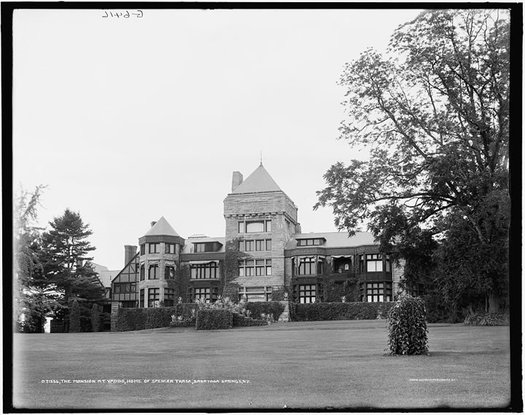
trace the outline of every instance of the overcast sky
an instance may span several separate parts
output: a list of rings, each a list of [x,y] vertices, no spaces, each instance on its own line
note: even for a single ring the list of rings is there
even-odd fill
[[[337,140],[339,123],[344,119],[344,89],[336,83],[345,65],[369,46],[384,50],[395,27],[416,17],[420,10],[214,10],[144,10],[143,18],[104,18],[101,10],[16,10],[14,16],[13,167],[15,192],[21,184],[27,191],[39,184],[46,184],[38,219],[43,225],[69,208],[79,213],[93,230],[94,262],[116,269],[123,267],[125,244],[138,244],[138,238],[147,232],[150,222],[164,216],[183,238],[196,234],[224,236],[223,201],[231,189],[231,172],[239,169],[245,178],[258,166],[261,150],[265,168],[297,205],[303,232],[335,231],[331,209],[312,210],[318,190],[324,188],[323,174],[333,163],[366,156],[352,151],[347,142]]]

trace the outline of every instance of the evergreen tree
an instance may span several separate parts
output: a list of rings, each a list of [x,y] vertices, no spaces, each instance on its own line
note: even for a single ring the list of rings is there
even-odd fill
[[[100,329],[100,315],[99,308],[97,304],[93,304],[91,311],[91,327],[93,332],[98,332]]]
[[[80,332],[80,309],[79,304],[77,299],[73,299],[71,307],[70,309],[69,320],[69,332]]]
[[[46,283],[55,287],[61,294],[61,302],[64,308],[68,308],[72,299],[81,300],[83,305],[86,301],[89,303],[102,300],[104,295],[104,288],[98,279],[91,263],[92,258],[88,255],[95,249],[87,239],[92,233],[88,225],[84,223],[79,214],[67,209],[63,215],[49,222],[51,229],[42,235],[42,247],[40,258]]]

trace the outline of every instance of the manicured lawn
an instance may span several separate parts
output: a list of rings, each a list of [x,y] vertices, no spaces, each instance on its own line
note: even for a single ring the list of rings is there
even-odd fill
[[[387,334],[385,321],[332,321],[287,323],[219,331],[196,331],[192,329],[163,329],[118,333],[100,333],[15,335],[14,386],[14,403],[17,408],[281,408],[355,408],[492,407],[507,406],[510,394],[509,367],[509,327],[471,327],[441,324],[429,325],[430,356],[394,357],[386,355]],[[141,383],[114,384],[104,383],[41,383],[42,380],[62,380],[102,380],[114,379],[138,379]],[[249,383],[175,383],[181,381],[205,380],[209,381],[243,380]],[[174,383],[153,383],[153,380],[170,380]]]

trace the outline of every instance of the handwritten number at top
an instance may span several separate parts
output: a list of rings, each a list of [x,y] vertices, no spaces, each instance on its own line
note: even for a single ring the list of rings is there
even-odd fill
[[[135,10],[131,12],[129,10],[121,11],[111,11],[105,10],[103,16],[102,14],[102,18],[118,18],[120,19],[121,17],[126,19],[131,17],[142,18],[143,16],[143,11],[141,10]]]

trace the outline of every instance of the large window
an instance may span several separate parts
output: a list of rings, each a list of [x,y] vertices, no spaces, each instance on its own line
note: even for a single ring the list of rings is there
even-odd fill
[[[165,253],[168,254],[175,254],[176,252],[176,244],[170,243],[165,243]]]
[[[145,266],[146,265],[142,264],[140,266],[140,279],[141,281],[145,279]]]
[[[149,288],[148,291],[148,307],[150,308],[155,307],[159,307],[160,288]]]
[[[208,303],[211,301],[211,289],[209,288],[195,288],[194,291],[194,300],[198,299],[204,301]]]
[[[165,266],[165,279],[174,279],[175,277],[175,267],[173,266]]]
[[[140,289],[140,296],[139,301],[140,299],[139,306],[139,307],[143,308],[144,306],[144,289]]]
[[[239,295],[241,298],[244,297],[249,301],[254,302],[262,302],[271,300],[272,288],[271,286],[261,287],[241,287],[239,290]]]
[[[152,264],[154,265],[150,265],[148,269],[148,279],[157,279],[159,278],[158,271],[158,264]]]
[[[254,251],[271,251],[271,239],[263,240],[246,240],[238,241],[238,251],[245,251],[249,252]]]
[[[321,238],[317,238],[313,239],[301,239],[297,240],[297,245],[300,246],[318,246],[323,244],[324,242],[325,241]]]
[[[143,255],[144,255],[146,251],[145,246],[145,244],[141,244],[140,247],[140,254]]]
[[[298,275],[307,275],[324,274],[324,260],[320,258],[316,261],[316,257],[300,257],[298,265]]]
[[[372,283],[368,282],[366,285],[366,295],[365,293],[366,302],[376,302],[391,301],[392,297],[392,284],[389,282],[376,282]]]
[[[367,272],[382,272],[383,270],[383,264],[382,255],[380,254],[368,254],[370,255],[366,255],[366,257],[367,269],[366,267]]]
[[[260,220],[258,221],[242,221],[238,222],[238,233],[256,233],[271,232],[272,227],[271,224],[271,220]]]
[[[160,243],[149,243],[149,254],[161,253],[160,252]]]
[[[190,274],[192,279],[214,279],[218,278],[218,266],[216,262],[211,262],[203,264],[190,264]]]
[[[114,283],[114,294],[126,294],[133,293],[135,292],[136,284],[134,283]]]
[[[258,233],[265,232],[265,222],[263,221],[252,221],[250,222],[246,222],[246,233]]]
[[[164,305],[167,306],[174,306],[174,304],[175,290],[172,288],[165,288],[164,291]]]
[[[251,276],[258,275],[256,276],[272,275],[272,266],[271,259],[257,259],[253,260],[239,260],[239,276]]]
[[[135,308],[136,306],[136,301],[134,300],[129,300],[125,301],[121,301],[120,306],[122,308]]]
[[[299,285],[299,290],[298,288],[299,296],[299,302],[302,303],[313,303],[315,302],[316,294],[316,286],[315,284],[312,284],[308,285]]]

